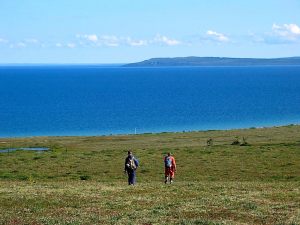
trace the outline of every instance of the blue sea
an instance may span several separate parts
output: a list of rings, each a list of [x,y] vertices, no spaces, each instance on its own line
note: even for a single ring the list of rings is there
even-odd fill
[[[300,124],[300,66],[238,67],[180,67],[148,68],[131,68],[118,66],[74,65],[4,66],[0,66],[0,137],[41,136],[103,135],[160,132],[243,128],[295,124]]]

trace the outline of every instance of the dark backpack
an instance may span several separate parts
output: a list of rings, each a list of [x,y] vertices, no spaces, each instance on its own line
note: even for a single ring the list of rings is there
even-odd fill
[[[165,158],[165,167],[169,167],[168,168],[172,167],[172,160],[170,156],[169,156]]]
[[[133,156],[131,159],[129,157],[127,163],[126,162],[126,167],[131,170],[136,170],[137,167]]]

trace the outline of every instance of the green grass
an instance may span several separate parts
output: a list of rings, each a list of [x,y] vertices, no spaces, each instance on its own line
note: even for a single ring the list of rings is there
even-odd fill
[[[300,125],[260,129],[152,134],[119,136],[83,137],[41,137],[8,139],[0,138],[0,149],[11,147],[49,147],[53,150],[46,152],[19,151],[0,154],[0,224],[279,224],[300,224]],[[139,183],[134,187],[127,186],[126,177],[123,173],[124,160],[128,149],[132,150],[141,163],[137,173]],[[174,185],[163,185],[163,156],[168,150],[172,152],[176,158],[178,169]],[[248,146],[231,145],[237,138],[246,137]],[[205,146],[208,138],[213,138],[213,146]]]

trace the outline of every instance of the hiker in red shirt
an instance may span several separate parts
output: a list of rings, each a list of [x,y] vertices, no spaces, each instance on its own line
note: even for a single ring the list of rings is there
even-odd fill
[[[168,181],[169,179],[170,185],[173,181],[176,170],[176,164],[175,159],[172,155],[171,157],[171,153],[168,153],[167,156],[164,157],[165,171],[165,185]]]

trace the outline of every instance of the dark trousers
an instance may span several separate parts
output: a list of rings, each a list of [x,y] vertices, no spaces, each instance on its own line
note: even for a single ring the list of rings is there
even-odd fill
[[[130,185],[134,185],[135,183],[136,178],[136,174],[134,170],[132,171],[127,171],[128,175],[128,184]]]

